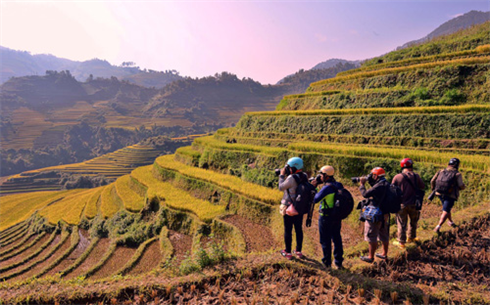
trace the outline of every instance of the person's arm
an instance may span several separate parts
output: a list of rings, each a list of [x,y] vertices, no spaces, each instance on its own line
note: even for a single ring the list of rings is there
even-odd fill
[[[294,179],[291,175],[286,178],[285,177],[284,175],[280,175],[279,178],[279,190],[282,191],[286,191],[286,190],[291,188],[294,187],[295,180]]]
[[[320,202],[323,198],[332,193],[334,193],[334,188],[331,184],[327,184],[316,194],[315,195],[314,199],[314,203],[316,203]]]
[[[440,172],[441,171],[438,171],[431,180],[430,185],[431,183],[431,190],[434,190],[436,185],[435,186],[437,178]]]
[[[376,189],[377,189],[376,185],[367,190],[366,189],[364,184],[361,184],[360,188],[359,189],[361,193],[361,194],[364,198],[368,198],[373,197],[376,193],[377,192]]]
[[[464,190],[466,187],[463,181],[463,179],[461,173],[458,173],[457,176],[457,182],[459,189],[460,190]]]

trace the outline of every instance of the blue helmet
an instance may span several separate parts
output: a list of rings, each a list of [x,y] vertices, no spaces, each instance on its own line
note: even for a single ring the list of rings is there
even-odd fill
[[[303,169],[303,160],[301,158],[297,157],[291,157],[287,162],[287,163],[290,167],[294,167],[298,170]]]

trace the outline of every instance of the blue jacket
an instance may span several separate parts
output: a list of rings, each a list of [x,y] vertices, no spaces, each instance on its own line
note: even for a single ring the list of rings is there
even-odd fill
[[[329,216],[328,209],[334,208],[334,196],[337,189],[342,189],[344,188],[342,184],[334,180],[328,183],[315,195],[314,199],[314,203],[321,202],[319,208],[320,216]]]

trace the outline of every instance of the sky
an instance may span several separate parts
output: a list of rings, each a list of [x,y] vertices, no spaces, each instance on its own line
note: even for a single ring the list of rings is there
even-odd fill
[[[199,77],[213,75],[224,71],[236,74],[239,78],[249,77],[264,84],[273,84],[284,77],[301,69],[309,69],[321,62],[331,58],[354,60],[370,58],[389,52],[409,41],[422,38],[443,23],[471,10],[490,11],[490,0],[471,1],[435,0],[431,1],[411,0],[359,1],[355,0],[277,1],[242,0],[200,1],[94,1],[44,1],[0,0],[0,45],[11,49],[28,51],[34,54],[49,54],[68,59],[82,61],[96,58],[108,60],[111,64],[118,65],[125,61],[132,61],[142,68],[157,70],[178,70],[182,76]]]

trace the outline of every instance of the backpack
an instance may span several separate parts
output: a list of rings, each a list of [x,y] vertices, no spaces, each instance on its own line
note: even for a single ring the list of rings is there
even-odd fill
[[[447,195],[452,193],[454,189],[455,180],[457,172],[459,171],[449,171],[445,169],[441,171],[440,171],[438,176],[436,180],[435,191],[443,195]]]
[[[402,174],[403,176],[409,183],[414,190],[415,194],[415,204],[416,210],[421,210],[422,208],[423,200],[425,193],[425,191],[416,186],[417,179],[417,175],[415,173],[414,175],[414,182],[411,181],[408,176],[403,173]]]
[[[314,199],[316,193],[316,189],[313,185],[309,183],[306,174],[293,174],[293,177],[298,185],[296,189],[296,199],[294,200],[290,197],[291,201],[292,201],[295,208],[300,215],[305,214],[309,212]]]
[[[401,210],[401,206],[403,194],[401,188],[393,184],[388,184],[390,185],[387,185],[385,194],[381,202],[381,203],[380,207],[384,214],[385,213],[397,213]]]
[[[338,219],[342,220],[348,217],[352,211],[354,206],[354,202],[352,194],[348,190],[344,188],[340,189],[336,188],[334,184],[330,184],[336,189],[334,200],[334,205],[332,213],[330,214],[332,218]]]
[[[360,220],[363,221],[367,221],[371,223],[379,222],[384,220],[383,215],[383,214],[380,207],[373,205],[368,205],[363,208],[363,209],[361,213],[361,217]]]

